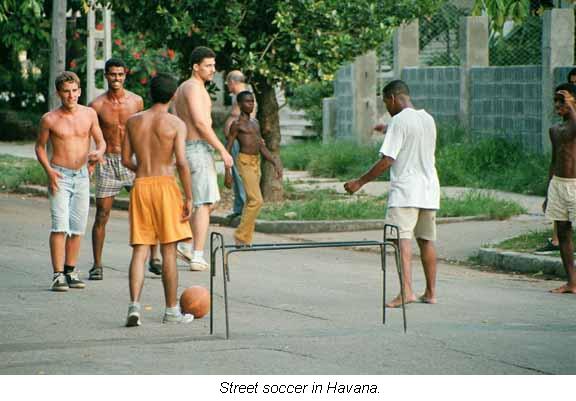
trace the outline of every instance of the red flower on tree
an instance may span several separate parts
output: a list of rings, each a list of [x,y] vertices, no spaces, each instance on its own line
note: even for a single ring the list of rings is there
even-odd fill
[[[121,46],[122,44],[122,40],[120,39],[115,39],[114,42],[117,46]]]
[[[142,57],[141,53],[137,52],[133,53],[133,55],[134,59],[138,60],[141,59],[141,55]]]
[[[101,23],[97,24],[96,25],[96,30],[102,30],[104,29],[104,25]]]
[[[77,67],[77,63],[75,59],[72,59],[69,63],[69,67],[73,69]]]
[[[170,60],[173,60],[175,57],[175,51],[172,49],[168,49],[167,52],[168,58],[169,56]]]
[[[142,85],[146,85],[148,81],[149,80],[145,77],[141,78],[139,81]]]

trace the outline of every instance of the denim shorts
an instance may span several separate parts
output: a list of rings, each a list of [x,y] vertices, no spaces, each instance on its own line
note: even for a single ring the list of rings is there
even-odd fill
[[[51,209],[51,232],[63,232],[69,235],[84,235],[87,223],[90,199],[89,176],[87,167],[85,166],[78,170],[74,170],[62,167],[52,164],[52,168],[63,176],[58,179],[58,190],[53,194],[49,193],[49,197]]]
[[[186,155],[190,170],[193,201],[195,208],[204,204],[214,204],[220,200],[220,195],[217,180],[217,173],[213,153],[213,148],[204,140],[186,141]]]

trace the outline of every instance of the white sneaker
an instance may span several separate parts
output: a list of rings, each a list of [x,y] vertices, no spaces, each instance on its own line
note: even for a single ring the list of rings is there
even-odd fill
[[[134,305],[130,305],[128,310],[128,314],[126,322],[126,327],[136,327],[141,325],[140,316],[140,309],[139,307]]]
[[[190,270],[193,271],[204,271],[208,269],[209,265],[207,261],[202,257],[191,258],[193,259],[190,262]]]
[[[186,324],[190,323],[194,320],[194,316],[190,314],[183,314],[181,313],[177,314],[173,314],[165,313],[163,319],[163,323],[166,324]]]
[[[192,252],[191,252],[189,247],[184,244],[186,243],[179,242],[177,245],[177,257],[178,257],[184,260],[185,262],[190,263],[193,257]]]

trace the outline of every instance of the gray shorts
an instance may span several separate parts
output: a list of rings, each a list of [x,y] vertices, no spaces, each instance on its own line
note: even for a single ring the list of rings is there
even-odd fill
[[[217,173],[213,153],[213,149],[205,140],[188,140],[186,143],[186,154],[191,174],[191,181],[193,200],[193,205],[196,207],[206,204],[214,204],[220,200],[220,196],[217,179]]]
[[[71,235],[84,235],[87,223],[89,209],[90,189],[89,175],[86,165],[77,171],[52,164],[52,168],[60,173],[62,177],[58,179],[58,190],[53,194],[49,193],[49,197],[51,210],[51,232],[61,232]]]

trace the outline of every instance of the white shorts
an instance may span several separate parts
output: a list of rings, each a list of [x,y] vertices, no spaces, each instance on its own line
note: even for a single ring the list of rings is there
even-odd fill
[[[186,141],[186,155],[190,170],[191,176],[191,183],[194,207],[198,207],[205,204],[214,204],[220,200],[220,196],[217,179],[217,173],[213,153],[213,148],[204,140]]]
[[[387,211],[386,221],[399,227],[399,235],[401,239],[412,239],[413,237],[421,239],[433,241],[436,240],[436,210],[432,209],[424,209],[408,207],[390,207]]]
[[[545,214],[546,218],[555,221],[569,221],[576,224],[576,179],[570,178],[565,178],[553,176],[548,187],[547,204]]]

